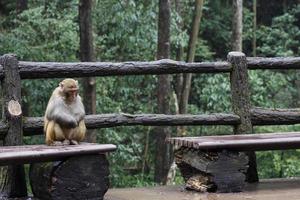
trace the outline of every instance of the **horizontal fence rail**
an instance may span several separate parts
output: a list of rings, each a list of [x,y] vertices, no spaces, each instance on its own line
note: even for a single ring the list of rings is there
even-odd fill
[[[300,57],[280,57],[270,58],[252,57],[248,57],[247,59],[248,69],[254,70],[257,69],[278,69],[282,70],[293,69],[300,69]]]
[[[144,126],[167,126],[190,125],[236,125],[240,123],[240,119],[238,115],[221,113],[197,115],[175,115],[153,114],[138,114],[134,115],[123,113],[118,114],[109,114],[87,115],[85,119],[86,125],[88,129],[103,128],[121,126],[143,125]],[[300,123],[300,109],[269,109],[255,108],[251,110],[251,120],[253,125],[290,125]],[[43,117],[24,117],[23,126],[24,135],[28,136],[33,135],[39,135],[43,134]],[[8,127],[4,122],[0,122],[0,137],[2,138],[5,134]]]
[[[54,62],[35,62],[19,61],[19,72],[22,79],[54,78],[73,77],[105,76],[122,75],[137,75],[160,74],[192,73],[224,73],[231,72],[232,68],[230,63],[226,61],[214,62],[202,62],[188,63],[179,61],[175,61],[167,59],[162,60],[146,62],[122,62],[118,63],[110,62],[74,62],[70,63]],[[280,69],[284,70],[291,69],[300,69],[300,57],[282,58],[281,57],[275,58],[247,57],[248,69],[252,70],[261,69]],[[3,67],[0,67],[0,79],[3,79]]]
[[[164,59],[162,60],[147,62],[125,62],[121,63],[105,62],[89,62],[67,63],[34,62],[19,62],[19,66],[21,78],[32,79],[36,78],[71,77],[105,76],[118,75],[136,75],[159,74],[191,73],[215,73],[230,72],[231,66],[226,62],[209,62],[189,63]]]

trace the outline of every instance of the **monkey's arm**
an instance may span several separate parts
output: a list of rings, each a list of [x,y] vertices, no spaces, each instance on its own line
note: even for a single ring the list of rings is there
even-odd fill
[[[85,111],[84,106],[81,100],[81,98],[78,94],[77,100],[74,107],[73,108],[74,115],[76,119],[76,120],[78,123],[84,119],[85,115]]]
[[[46,112],[46,117],[48,120],[52,120],[59,124],[61,127],[68,128],[75,128],[78,124],[78,123],[73,115],[64,103],[62,99],[57,98],[55,99],[54,99],[48,104]]]

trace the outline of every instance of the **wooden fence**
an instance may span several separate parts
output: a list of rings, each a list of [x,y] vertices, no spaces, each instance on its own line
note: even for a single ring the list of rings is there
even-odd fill
[[[300,57],[290,58],[262,58],[256,57],[246,58],[244,53],[232,52],[228,54],[228,61],[222,62],[210,62],[188,63],[169,60],[162,60],[147,62],[123,62],[119,63],[105,62],[76,62],[70,63],[48,62],[32,62],[18,61],[15,56],[7,54],[1,57],[0,68],[0,78],[3,88],[3,118],[0,124],[0,139],[4,140],[10,137],[9,135],[13,133],[13,137],[22,137],[22,129],[25,135],[34,135],[43,134],[43,117],[22,117],[22,115],[12,117],[7,115],[8,104],[12,99],[21,103],[21,79],[57,78],[70,77],[109,76],[142,75],[151,74],[201,73],[230,73],[230,80],[233,109],[233,114],[220,113],[197,115],[188,115],[140,114],[135,115],[127,114],[108,114],[86,115],[86,122],[87,128],[97,128],[121,126],[143,125],[148,126],[159,126],[196,125],[231,125],[235,127],[258,125],[284,125],[300,123],[300,110],[296,109],[276,109],[276,110],[256,108],[251,108],[250,104],[248,80],[247,70],[267,69],[276,70],[300,69]],[[250,132],[245,130],[237,128],[236,133],[243,133]]]

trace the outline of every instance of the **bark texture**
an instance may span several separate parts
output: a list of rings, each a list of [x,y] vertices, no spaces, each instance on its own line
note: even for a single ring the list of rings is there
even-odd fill
[[[20,107],[21,97],[21,81],[18,69],[18,61],[15,55],[8,54],[0,57],[0,63],[3,67],[5,77],[2,82],[3,95],[2,110],[2,118],[6,123],[8,128],[6,134],[3,139],[3,146],[12,146],[21,145],[23,142],[22,119],[22,111]],[[26,179],[25,181],[24,169],[22,165],[13,165],[9,166],[5,166],[0,168],[0,197],[4,198],[7,197],[22,197],[27,196]]]
[[[234,113],[240,116],[241,122],[240,124],[234,127],[234,134],[250,134],[253,132],[251,119],[250,106],[251,108],[250,101],[250,96],[248,79],[247,64],[246,57],[244,53],[238,52],[230,52],[228,55],[228,60],[232,65],[233,69],[230,75],[231,92],[232,100],[232,105]],[[249,167],[247,173],[247,182],[258,182],[258,177],[256,163],[256,157],[255,152],[248,152],[246,153],[249,158]]]
[[[91,129],[110,127],[139,125],[150,126],[167,126],[190,125],[237,125],[241,123],[239,115],[222,113],[195,115],[176,115],[154,114],[136,114],[138,115],[122,113],[120,114],[109,114],[87,115],[85,119],[86,126]],[[251,110],[251,119],[252,125],[262,126],[263,125],[291,125],[300,123],[300,109],[275,109],[253,108]],[[23,131],[26,136],[43,134],[43,117],[25,117],[23,120]],[[8,124],[2,121],[0,124],[0,138],[3,139],[7,132],[8,128]]]
[[[30,165],[30,182],[34,196],[40,199],[47,200],[80,200],[84,199],[103,200],[105,194],[109,186],[109,164],[104,154],[100,154],[98,155],[78,156],[69,158],[69,159],[63,161],[46,163],[38,163]]]
[[[242,40],[243,22],[243,0],[233,0],[233,9],[232,28],[232,50],[242,52]]]
[[[195,0],[195,8],[193,21],[190,35],[188,51],[187,62],[189,62],[189,63],[194,61],[195,54],[197,41],[198,40],[198,36],[201,18],[202,16],[202,9],[204,1],[205,0]],[[183,114],[187,113],[187,108],[190,91],[191,86],[192,74],[188,73],[183,75],[183,84],[182,91],[180,96],[181,96],[179,108],[179,113]]]
[[[248,161],[247,157],[244,153],[225,151],[219,152],[215,151],[209,152],[186,148],[181,148],[175,152],[175,160],[186,182],[186,188],[202,192],[238,192],[242,191],[245,185],[245,173],[247,169],[247,165]]]
[[[84,62],[90,61],[90,62],[95,60],[93,42],[92,19],[92,8],[93,0],[80,0],[79,5],[79,19],[80,41],[80,60]],[[82,78],[83,86],[83,102],[85,106],[85,110],[87,114],[96,114],[96,79],[92,77]],[[92,130],[88,130],[86,136],[86,140],[89,142],[96,142],[96,132]]]
[[[169,144],[165,145],[165,140],[171,136],[170,127],[156,127],[154,131],[155,133],[156,146],[155,161],[155,171],[154,178],[155,182],[162,184],[166,184],[167,180],[167,176],[172,160],[172,151]],[[158,38],[157,55],[157,59],[162,59],[169,58],[170,54],[170,0],[159,0],[159,6],[158,29]],[[171,75],[159,75],[158,79],[157,92],[157,98],[158,113],[169,114],[170,112],[170,107],[171,87],[170,89]]]

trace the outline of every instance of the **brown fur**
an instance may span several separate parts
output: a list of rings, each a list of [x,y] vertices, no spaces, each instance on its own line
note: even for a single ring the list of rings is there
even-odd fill
[[[60,83],[60,86],[55,89],[52,94],[48,103],[44,119],[44,131],[46,135],[46,145],[67,144],[77,144],[84,139],[86,131],[86,127],[84,121],[84,117],[85,113],[83,105],[80,97],[77,93],[78,87],[78,83],[73,79],[66,79]]]

